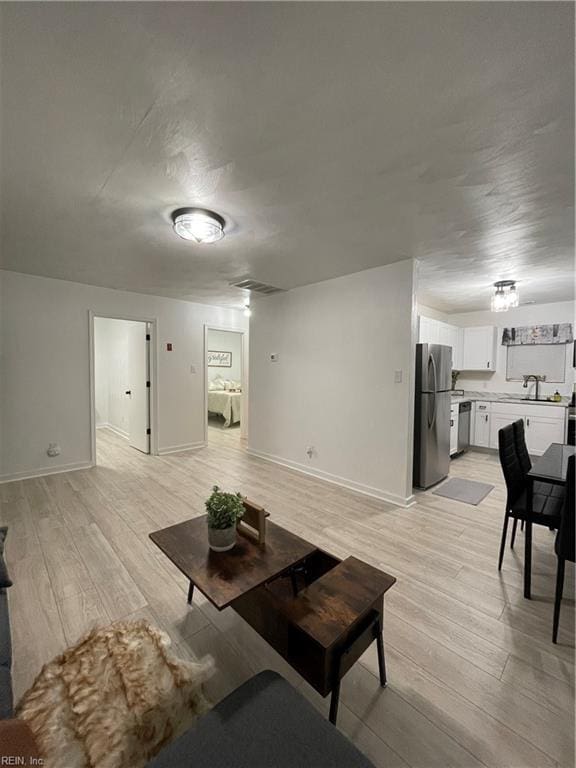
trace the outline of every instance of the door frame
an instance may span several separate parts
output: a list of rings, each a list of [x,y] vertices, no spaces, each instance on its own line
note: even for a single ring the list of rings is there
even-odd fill
[[[96,417],[95,394],[95,358],[94,325],[95,318],[110,319],[148,323],[150,335],[149,358],[150,392],[150,455],[158,455],[158,405],[157,396],[158,390],[157,383],[158,379],[157,340],[158,336],[157,327],[157,318],[149,316],[137,315],[127,315],[119,313],[111,313],[89,310],[88,314],[89,326],[89,378],[90,408],[91,466],[96,466]]]
[[[240,435],[241,439],[246,440],[248,435],[248,430],[249,416],[248,412],[249,366],[249,339],[248,330],[229,326],[221,326],[210,323],[204,323],[204,342],[203,357],[204,379],[204,442],[208,446],[208,367],[207,363],[208,341],[208,332],[212,331],[229,332],[241,335],[241,373],[242,395],[242,416],[240,428]]]

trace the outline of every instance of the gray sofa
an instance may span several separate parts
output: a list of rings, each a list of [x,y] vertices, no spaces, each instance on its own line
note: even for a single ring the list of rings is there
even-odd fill
[[[250,679],[198,720],[194,726],[162,751],[146,768],[375,768],[344,735],[343,735],[282,677],[271,671],[264,671]]]
[[[5,588],[0,588],[0,719],[4,719],[12,717],[13,711],[13,703],[11,673],[11,644],[7,593]]]

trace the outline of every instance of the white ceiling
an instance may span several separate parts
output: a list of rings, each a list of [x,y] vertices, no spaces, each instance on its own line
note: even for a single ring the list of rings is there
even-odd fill
[[[419,300],[440,310],[463,311],[488,307],[491,282],[503,278],[519,279],[522,298],[544,303],[573,297],[574,69],[572,4],[551,2],[449,3],[48,3],[2,3],[2,255],[4,268],[134,291],[227,304],[242,303],[240,290],[228,288],[228,281],[248,274],[264,282],[289,288],[412,257],[420,260]],[[225,215],[229,236],[214,246],[196,246],[176,238],[169,224],[172,209],[201,204]]]

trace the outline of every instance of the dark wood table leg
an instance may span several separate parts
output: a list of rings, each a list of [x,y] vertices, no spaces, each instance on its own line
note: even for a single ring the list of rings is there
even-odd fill
[[[340,679],[336,679],[332,689],[329,716],[329,721],[334,725],[336,725],[338,709],[339,702],[340,684]]]
[[[190,579],[188,593],[187,602],[190,606],[192,604],[194,588],[194,584]]]
[[[386,687],[387,683],[385,660],[384,651],[381,619],[378,618],[374,625],[374,629],[377,648],[379,671],[380,681],[381,687]]]
[[[526,515],[525,538],[524,571],[524,598],[531,599],[531,565],[532,543],[532,520],[531,522],[533,499],[533,481],[529,477],[526,489]]]

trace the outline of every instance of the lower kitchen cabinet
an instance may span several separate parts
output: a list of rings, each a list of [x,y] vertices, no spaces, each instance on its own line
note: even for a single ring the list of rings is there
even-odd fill
[[[498,433],[501,428],[519,419],[523,419],[525,426],[525,435],[528,452],[532,455],[542,455],[552,442],[564,443],[566,408],[560,407],[533,404],[508,404],[499,402],[489,404],[489,448],[498,449]],[[485,443],[474,443],[479,446]],[[486,437],[482,432],[481,438]]]
[[[490,447],[490,403],[486,402],[476,402],[474,405],[474,418],[471,439],[471,444],[481,447]]]
[[[450,419],[450,456],[454,455],[458,450],[458,431],[459,409],[458,403],[451,406]]]
[[[553,418],[529,415],[525,419],[525,428],[526,440],[529,453],[536,455],[542,455],[551,443],[563,443],[565,431],[564,419]]]

